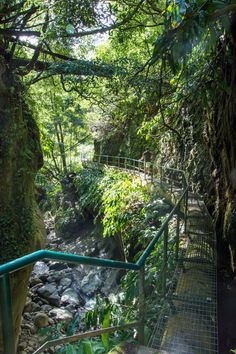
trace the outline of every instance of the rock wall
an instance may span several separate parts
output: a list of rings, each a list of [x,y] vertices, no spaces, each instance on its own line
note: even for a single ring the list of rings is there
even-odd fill
[[[37,126],[24,101],[23,94],[23,88],[19,83],[15,81],[12,75],[8,70],[6,65],[2,61],[1,65],[0,88],[0,264],[16,258],[40,248],[43,243],[44,235],[44,228],[39,211],[35,202],[34,187],[34,183],[35,175],[43,162],[39,139],[39,132]],[[15,328],[16,338],[18,337],[22,311],[24,306],[30,269],[14,273],[11,278],[12,284],[12,288]],[[0,353],[3,353],[3,348],[2,339],[0,336]]]

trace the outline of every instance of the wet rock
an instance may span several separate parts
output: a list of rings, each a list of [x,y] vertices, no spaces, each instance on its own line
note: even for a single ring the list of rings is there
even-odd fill
[[[48,299],[49,303],[50,304],[54,306],[55,306],[59,307],[61,302],[60,296],[57,294],[53,294],[51,295],[50,295]]]
[[[39,281],[41,282],[37,284],[32,287],[31,287],[30,291],[33,293],[37,291],[37,289],[43,286],[43,282]]]
[[[46,273],[41,275],[40,274],[39,278],[43,283],[47,282],[48,277],[48,273]]]
[[[26,320],[31,320],[31,314],[26,312],[26,313],[23,314],[23,319]]]
[[[41,279],[37,277],[31,277],[30,282],[30,286],[32,287],[38,284],[42,283]]]
[[[45,262],[41,261],[37,262],[35,263],[37,264],[35,264],[32,272],[36,275],[41,275],[49,272],[49,268]]]
[[[68,268],[67,264],[60,262],[50,262],[49,266],[50,268],[50,270],[57,270],[57,271],[66,269]]]
[[[50,312],[48,311],[52,310],[52,306],[48,305],[42,305],[41,308],[41,310],[45,312]]]
[[[34,319],[34,324],[39,328],[43,328],[48,326],[49,322],[48,323],[48,318],[47,314],[43,313],[44,312],[40,312],[38,313],[37,313]]]
[[[91,295],[100,288],[102,284],[102,280],[99,277],[97,273],[91,272],[86,276],[84,277],[81,283],[81,289],[83,293],[89,296],[90,295]]]
[[[65,287],[69,287],[71,285],[72,281],[70,278],[62,278],[60,281],[60,286]]]
[[[31,334],[35,334],[37,330],[35,326],[27,323],[25,324],[24,325],[23,323],[22,328],[28,329]]]
[[[38,303],[32,302],[31,305],[31,311],[34,312],[38,312],[40,309],[40,305]]]
[[[116,270],[106,270],[103,275],[104,275],[104,279],[102,288],[101,289],[102,293],[106,296],[107,296],[112,292],[110,291],[114,292],[117,286],[117,277],[119,277],[119,275]]]
[[[55,285],[49,284],[47,284],[37,289],[38,294],[44,298],[48,299],[52,294],[56,292],[56,290],[57,290]]]
[[[63,292],[61,299],[62,304],[68,304],[79,305],[80,301],[78,293],[74,290],[72,289],[68,289]]]
[[[71,304],[68,305],[64,308],[73,314],[77,311],[76,310],[75,305]]]
[[[24,350],[27,346],[27,342],[21,342],[18,347],[18,350]]]
[[[73,316],[72,313],[65,309],[59,308],[55,308],[50,311],[49,314],[51,316],[57,320],[68,322],[72,320]]]

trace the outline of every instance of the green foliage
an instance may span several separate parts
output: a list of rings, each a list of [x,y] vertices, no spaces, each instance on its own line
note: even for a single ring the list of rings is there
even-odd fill
[[[151,240],[164,215],[170,210],[170,206],[164,200],[149,192],[146,186],[139,177],[132,176],[128,173],[109,168],[103,168],[91,167],[82,169],[76,177],[75,182],[79,196],[79,204],[82,211],[90,212],[95,218],[101,220],[103,227],[103,232],[104,238],[121,234],[127,256],[131,259],[135,257],[137,258],[142,250]]]

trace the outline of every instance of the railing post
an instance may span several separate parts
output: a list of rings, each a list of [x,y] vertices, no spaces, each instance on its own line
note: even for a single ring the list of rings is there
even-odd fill
[[[1,316],[2,334],[3,340],[4,354],[15,354],[15,338],[13,321],[12,310],[11,288],[10,285],[10,278],[9,274],[4,274],[6,275],[0,276],[0,312]]]
[[[108,166],[108,155],[106,155],[106,163]]]
[[[188,189],[186,192],[184,202],[185,200],[184,213],[184,232],[186,235],[187,229],[187,223],[188,207]]]
[[[178,261],[179,255],[179,242],[180,226],[180,207],[178,207],[177,212],[177,216],[176,231],[176,242],[175,257],[176,262]]]
[[[163,254],[163,273],[162,284],[162,288],[163,296],[165,296],[166,292],[166,286],[167,274],[167,270],[168,252],[168,224],[167,224],[164,230],[164,237]]]
[[[125,156],[124,166],[125,164],[125,170],[127,170],[127,158]]]
[[[139,271],[139,318],[140,324],[138,332],[138,340],[140,345],[143,345],[144,343],[144,336],[145,316],[145,264]]]
[[[120,169],[120,156],[118,156],[118,166]]]

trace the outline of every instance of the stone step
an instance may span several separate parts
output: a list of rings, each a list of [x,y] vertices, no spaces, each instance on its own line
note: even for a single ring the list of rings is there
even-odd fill
[[[158,351],[155,349],[150,348],[143,346],[133,344],[124,342],[126,343],[122,343],[111,350],[108,354],[162,354],[163,352]]]

